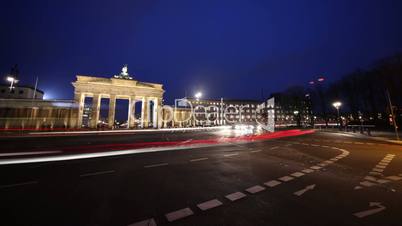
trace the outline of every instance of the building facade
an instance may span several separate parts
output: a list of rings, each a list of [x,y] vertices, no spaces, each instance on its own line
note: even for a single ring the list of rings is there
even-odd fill
[[[44,92],[40,90],[30,86],[14,86],[11,90],[9,85],[0,85],[0,99],[43,99],[44,93]]]

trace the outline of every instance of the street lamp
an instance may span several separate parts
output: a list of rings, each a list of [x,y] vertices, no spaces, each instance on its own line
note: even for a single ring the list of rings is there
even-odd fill
[[[14,87],[14,83],[15,85],[18,81],[15,77],[11,76],[7,76],[6,80],[9,82],[10,82],[10,88],[9,86],[10,90],[11,91]]]
[[[340,114],[339,115],[339,110],[342,105],[342,103],[338,101],[335,102],[331,105],[334,105],[332,106],[336,108],[337,112],[338,125],[340,126],[339,116]]]
[[[198,100],[202,97],[202,93],[200,92],[198,92],[194,95],[197,100]]]

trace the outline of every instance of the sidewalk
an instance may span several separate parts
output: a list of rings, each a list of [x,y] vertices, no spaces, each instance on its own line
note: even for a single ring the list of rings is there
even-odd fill
[[[324,129],[320,130],[316,130],[319,131],[329,132],[338,133],[352,135],[359,138],[374,139],[374,140],[383,141],[396,144],[402,145],[402,140],[396,140],[396,138],[395,133],[383,131],[371,131],[371,136],[370,136],[365,133],[366,134],[361,134],[359,131],[355,133],[351,132],[340,131],[339,129]]]

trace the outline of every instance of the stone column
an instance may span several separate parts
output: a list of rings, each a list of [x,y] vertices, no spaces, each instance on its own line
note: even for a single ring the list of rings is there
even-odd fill
[[[108,124],[109,128],[113,128],[114,124],[115,116],[116,97],[116,95],[110,95],[109,105],[108,120]]]
[[[161,111],[162,107],[162,99],[158,98],[158,103],[157,107],[158,106],[156,110],[157,118],[157,128],[162,128],[163,124],[163,112]]]
[[[129,101],[128,114],[128,128],[133,128],[135,124],[135,108],[136,98],[137,97],[134,96],[130,97]]]
[[[97,128],[97,126],[99,119],[100,108],[101,98],[100,94],[94,94],[93,97],[92,104],[91,119],[90,128]]]
[[[77,116],[77,128],[81,128],[82,126],[82,121],[84,105],[85,95],[81,93],[75,93],[75,104],[77,104],[78,113]]]
[[[141,121],[141,127],[144,128],[148,128],[149,116],[149,102],[148,98],[144,97],[142,100],[142,104]]]
[[[159,102],[157,98],[154,98],[153,113],[153,118],[152,122],[153,124],[153,128],[158,128],[158,114]]]

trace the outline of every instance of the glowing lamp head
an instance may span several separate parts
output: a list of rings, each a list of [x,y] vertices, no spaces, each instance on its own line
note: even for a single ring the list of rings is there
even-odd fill
[[[318,82],[322,82],[326,79],[323,77],[321,77],[317,79]]]
[[[338,101],[336,103],[335,101],[332,105],[337,109],[339,109],[342,105],[342,103]]]
[[[15,82],[16,81],[14,77],[9,76],[5,79],[9,82]]]
[[[202,97],[202,93],[201,92],[197,92],[195,95],[195,96],[196,99],[200,99]]]

